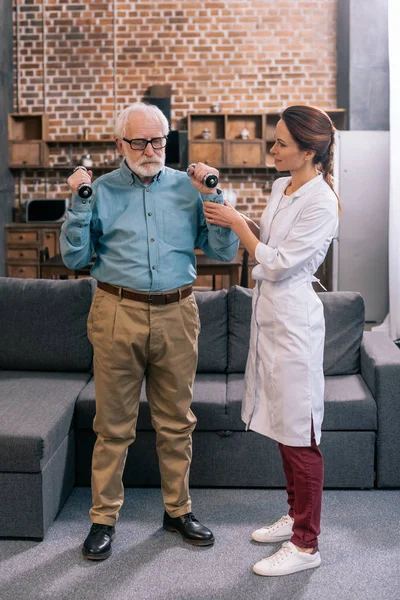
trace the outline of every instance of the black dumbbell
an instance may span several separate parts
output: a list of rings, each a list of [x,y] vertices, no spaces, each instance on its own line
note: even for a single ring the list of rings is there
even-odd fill
[[[83,183],[79,185],[78,190],[78,194],[81,198],[86,199],[92,196],[93,190],[91,185],[87,183]],[[73,171],[74,172],[80,169],[87,171],[86,167],[80,165],[76,167]]]
[[[217,186],[219,181],[218,176],[214,174],[208,173],[210,174],[205,175],[202,182],[205,186],[209,188],[213,188]],[[189,169],[192,168],[194,169],[197,165],[193,163],[193,164],[189,165],[187,169],[187,172],[189,176]]]

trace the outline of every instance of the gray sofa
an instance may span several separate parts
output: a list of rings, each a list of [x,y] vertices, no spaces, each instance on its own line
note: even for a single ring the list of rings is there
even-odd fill
[[[91,428],[95,410],[95,398],[92,374],[92,349],[86,335],[86,321],[95,285],[92,279],[61,281],[0,278],[0,504],[0,537],[42,538],[74,485],[89,486],[91,455],[95,438]],[[364,333],[364,304],[360,295],[349,292],[320,294],[326,317],[326,337],[324,367],[326,377],[325,414],[321,446],[325,459],[325,487],[346,488],[400,487],[398,464],[400,459],[400,351],[388,337],[380,333]],[[194,452],[191,473],[191,486],[274,487],[285,486],[277,445],[267,438],[244,429],[240,416],[245,366],[248,348],[252,290],[236,286],[229,291],[196,292],[202,328],[199,340],[199,363],[195,382],[193,409],[199,421],[193,437]],[[125,484],[135,486],[160,485],[154,433],[143,386],[137,439],[129,451],[124,476]]]

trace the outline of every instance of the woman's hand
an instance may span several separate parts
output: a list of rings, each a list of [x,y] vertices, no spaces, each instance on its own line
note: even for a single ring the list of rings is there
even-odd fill
[[[224,200],[224,205],[212,202],[203,202],[203,208],[207,223],[217,225],[235,230],[235,227],[239,224],[244,222],[241,214],[226,200]]]

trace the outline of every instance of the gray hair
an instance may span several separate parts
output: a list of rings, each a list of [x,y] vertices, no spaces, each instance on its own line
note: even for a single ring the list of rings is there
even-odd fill
[[[135,102],[120,112],[116,120],[114,130],[115,136],[121,138],[125,136],[126,124],[131,114],[140,112],[155,116],[159,121],[161,125],[163,135],[167,136],[169,131],[169,126],[167,118],[157,106],[141,102]]]

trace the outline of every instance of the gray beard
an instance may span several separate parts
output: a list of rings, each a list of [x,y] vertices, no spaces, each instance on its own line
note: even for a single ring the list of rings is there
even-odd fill
[[[128,164],[129,168],[135,173],[141,177],[152,177],[156,176],[165,165],[165,158],[160,160],[156,163],[138,164],[136,163],[132,165]]]

